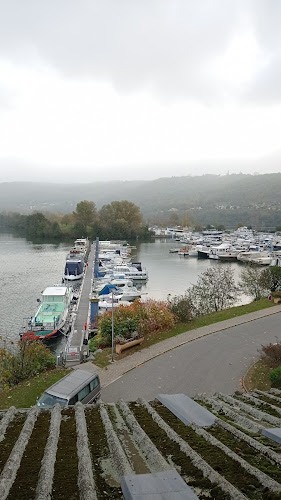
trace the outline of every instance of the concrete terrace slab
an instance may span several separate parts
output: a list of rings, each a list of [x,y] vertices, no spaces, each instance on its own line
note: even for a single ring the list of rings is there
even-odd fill
[[[280,444],[281,444],[281,428],[266,428],[262,430],[262,435],[263,435],[272,440]]]
[[[166,471],[152,474],[144,474],[124,476],[121,483],[122,490],[125,500],[198,500],[198,498],[174,468]]]
[[[164,394],[157,395],[157,399],[166,407],[178,418],[186,425],[189,425],[193,423],[201,427],[208,427],[213,425],[216,420],[215,416],[205,408],[187,396],[183,394],[174,394],[172,395]]]

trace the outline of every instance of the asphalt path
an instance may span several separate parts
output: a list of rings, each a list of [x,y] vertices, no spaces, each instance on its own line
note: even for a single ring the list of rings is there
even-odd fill
[[[154,399],[159,393],[183,393],[191,397],[200,393],[213,394],[220,391],[229,394],[240,388],[241,379],[252,363],[260,357],[259,350],[261,346],[281,339],[281,313],[278,313],[234,327],[225,330],[191,342],[176,348],[149,361],[125,374],[120,378],[102,390],[102,400],[106,402],[116,402],[121,398],[127,401],[133,401],[140,397],[150,400]]]

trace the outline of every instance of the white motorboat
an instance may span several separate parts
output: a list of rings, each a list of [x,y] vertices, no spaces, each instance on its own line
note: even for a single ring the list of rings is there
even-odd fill
[[[218,260],[220,256],[221,255],[226,253],[230,248],[230,244],[228,243],[223,243],[217,246],[211,246],[210,248],[209,255],[209,259],[211,259]]]
[[[141,294],[137,288],[133,286],[124,286],[120,289],[119,287],[118,290],[118,295],[121,295],[121,301],[127,301],[131,302],[137,299],[137,298],[141,298]]]
[[[144,269],[140,270],[136,267],[132,265],[132,266],[127,265],[124,265],[120,266],[115,266],[113,269],[114,272],[122,273],[123,274],[128,278],[134,280],[146,280],[148,279],[148,275],[146,270]]]

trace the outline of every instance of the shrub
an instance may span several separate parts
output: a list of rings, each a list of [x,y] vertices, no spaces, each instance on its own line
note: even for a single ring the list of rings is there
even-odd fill
[[[270,379],[271,387],[281,388],[281,366],[276,367],[278,368],[273,369],[270,373]]]
[[[191,302],[187,294],[179,296],[176,296],[170,299],[170,304],[172,313],[176,315],[179,321],[184,322],[192,321],[191,320],[193,315],[193,311]]]
[[[89,351],[91,352],[95,352],[98,348],[98,346],[100,339],[98,336],[94,336],[96,337],[91,338],[89,342]]]
[[[176,318],[172,311],[168,302],[151,300],[143,303],[139,299],[129,306],[119,306],[114,312],[114,335],[116,340],[125,339],[130,339],[137,330],[139,336],[158,331],[163,331],[174,326]],[[98,318],[98,326],[100,337],[99,347],[111,344],[112,328],[112,311],[106,311],[103,315]]]
[[[18,342],[19,350],[13,355],[3,348],[0,352],[0,384],[3,389],[17,384],[21,381],[38,373],[55,366],[55,357],[51,354],[50,350],[41,343],[36,341],[30,341],[27,340]]]
[[[261,351],[262,355],[262,359],[266,364],[272,368],[275,368],[281,365],[281,342],[277,342],[273,344],[271,343],[262,347]]]

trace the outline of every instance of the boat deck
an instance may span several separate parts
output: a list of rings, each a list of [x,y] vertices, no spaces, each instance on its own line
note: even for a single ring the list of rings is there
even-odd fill
[[[64,310],[64,303],[60,302],[62,303],[43,304],[41,309],[36,317],[36,321],[35,326],[39,321],[39,323],[48,324],[53,322],[57,317],[61,315]]]

